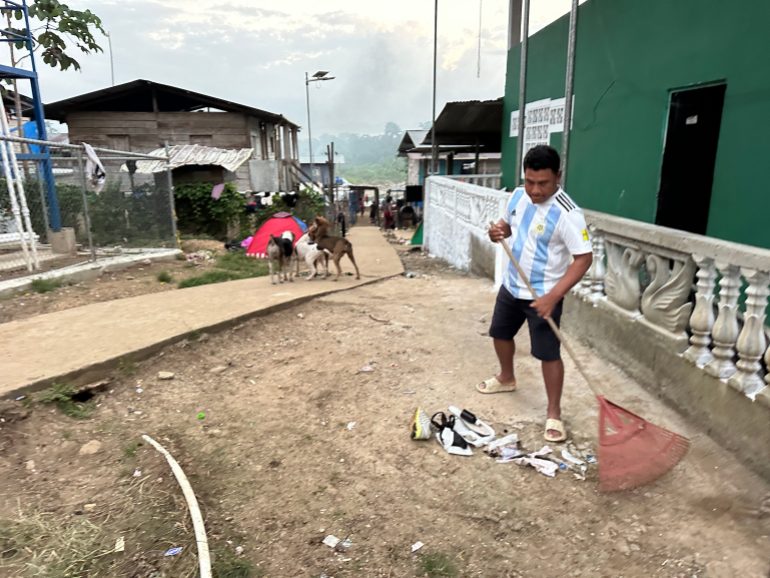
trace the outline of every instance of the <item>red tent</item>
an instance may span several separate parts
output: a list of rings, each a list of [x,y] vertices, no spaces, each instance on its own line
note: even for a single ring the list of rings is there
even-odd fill
[[[290,231],[294,233],[295,237],[295,243],[303,235],[307,228],[304,222],[287,212],[279,212],[274,215],[264,223],[255,233],[246,253],[249,256],[257,258],[266,258],[267,245],[271,234],[279,237],[284,231]]]

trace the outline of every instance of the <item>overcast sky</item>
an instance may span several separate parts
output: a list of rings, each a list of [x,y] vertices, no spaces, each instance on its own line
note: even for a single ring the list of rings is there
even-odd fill
[[[142,78],[185,88],[278,113],[305,127],[307,123],[304,73],[328,69],[337,80],[310,84],[312,134],[351,132],[381,133],[389,120],[403,128],[413,128],[431,119],[432,83],[433,0],[280,0],[226,0],[206,3],[189,0],[70,0],[70,6],[95,12],[111,34],[116,84]],[[437,115],[446,101],[496,98],[503,95],[507,44],[508,0],[481,0],[481,77],[477,75],[479,0],[440,0],[439,7]],[[110,64],[107,38],[100,39],[105,53],[80,58],[82,71],[58,72],[38,62],[43,102],[51,102],[110,86]],[[569,10],[570,0],[532,0],[531,29],[535,31]]]

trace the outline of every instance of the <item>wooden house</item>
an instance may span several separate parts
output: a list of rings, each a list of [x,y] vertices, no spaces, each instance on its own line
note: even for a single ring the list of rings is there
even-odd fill
[[[265,191],[296,190],[299,163],[297,141],[298,126],[281,115],[176,87],[141,79],[45,105],[46,118],[67,123],[71,143],[85,142],[93,146],[117,150],[148,153],[168,145],[202,145],[195,150],[215,149],[238,150],[251,149],[250,154],[242,155],[244,161],[234,172],[218,165],[198,164],[193,157],[182,167],[175,169],[175,176],[185,181],[192,175],[201,180],[227,181],[234,182],[240,191]],[[209,154],[201,155],[201,159],[217,157]]]

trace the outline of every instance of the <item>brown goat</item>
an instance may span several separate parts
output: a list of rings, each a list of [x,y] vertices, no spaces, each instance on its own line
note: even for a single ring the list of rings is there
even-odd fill
[[[337,270],[337,276],[334,280],[338,280],[341,274],[340,261],[343,255],[347,255],[353,264],[356,272],[356,279],[360,279],[360,275],[359,270],[354,258],[352,244],[346,239],[342,237],[329,235],[328,232],[331,228],[331,223],[323,217],[317,216],[308,230],[309,237],[317,244],[319,249],[330,253],[333,261]]]

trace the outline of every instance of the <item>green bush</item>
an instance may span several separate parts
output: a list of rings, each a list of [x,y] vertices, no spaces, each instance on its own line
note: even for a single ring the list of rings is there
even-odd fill
[[[53,291],[59,288],[62,284],[61,280],[55,279],[35,279],[31,282],[30,286],[32,290],[37,293],[45,293]]]
[[[96,246],[122,245],[127,246],[171,246],[174,242],[172,230],[169,193],[148,183],[134,188],[134,193],[126,196],[119,180],[107,181],[99,195],[89,189],[85,195],[88,206],[93,240]],[[56,189],[62,226],[74,228],[78,242],[84,244],[88,242],[82,187],[77,185],[56,183]],[[46,232],[44,195],[41,180],[27,179],[24,184],[31,223],[34,230],[44,237]],[[0,195],[0,214],[10,211],[8,197]],[[0,178],[0,191],[5,188],[4,180]]]
[[[219,199],[212,198],[211,193],[214,183],[198,182],[200,183],[184,183],[175,186],[174,191],[176,214],[180,233],[195,235],[205,234],[220,240],[226,240],[228,225],[241,219],[244,214],[245,204],[244,198],[236,189],[232,183],[227,183]]]
[[[243,223],[241,229],[241,237],[245,238],[251,235],[266,221],[275,214],[281,212],[289,212],[306,223],[309,224],[315,216],[325,214],[325,202],[323,196],[307,188],[302,188],[297,195],[297,201],[294,207],[290,207],[286,205],[284,200],[279,197],[274,197],[272,205],[263,207],[256,211],[252,217],[253,222],[251,222],[244,228]]]
[[[171,274],[167,271],[163,271],[157,274],[157,280],[161,283],[169,283],[173,282],[173,278]]]

